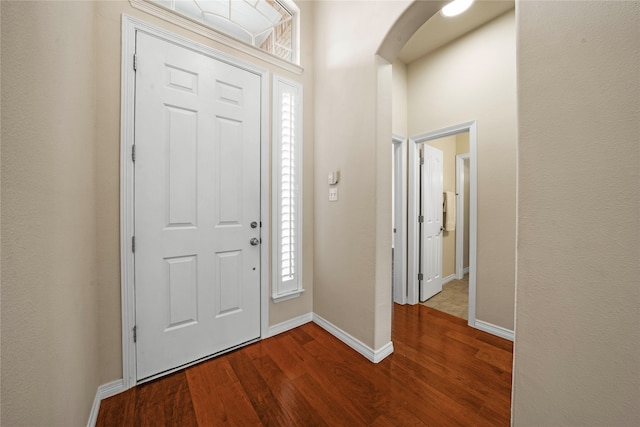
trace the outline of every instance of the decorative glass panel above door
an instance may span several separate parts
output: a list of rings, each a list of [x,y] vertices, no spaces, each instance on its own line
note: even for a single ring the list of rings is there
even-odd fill
[[[288,61],[293,61],[292,52],[292,14],[281,4],[276,0],[147,0],[230,36]]]

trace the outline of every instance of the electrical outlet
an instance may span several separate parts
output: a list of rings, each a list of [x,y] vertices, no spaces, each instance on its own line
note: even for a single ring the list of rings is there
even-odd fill
[[[338,189],[337,187],[335,188],[330,188],[329,191],[329,201],[334,201],[332,202],[338,201]]]

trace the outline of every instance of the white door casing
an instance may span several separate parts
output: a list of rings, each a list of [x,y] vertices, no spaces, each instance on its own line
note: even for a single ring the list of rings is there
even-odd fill
[[[135,179],[135,271],[136,365],[138,381],[212,355],[260,337],[260,195],[261,79],[258,75],[142,32],[137,34],[136,108],[135,138],[136,146]],[[250,239],[258,239],[258,245],[251,245]],[[251,229],[252,221],[259,225]]]
[[[465,175],[465,162],[469,162],[470,157],[469,152],[465,154],[461,154],[456,156],[456,213],[456,249],[455,274],[457,279],[459,280],[463,279],[465,273],[464,271],[463,260],[465,231],[464,224],[465,209],[470,209],[465,203],[465,179],[469,179]]]
[[[425,301],[442,291],[442,243],[443,221],[443,152],[425,143],[422,148],[423,157],[422,172],[422,207],[421,214],[423,218],[421,225],[421,267],[422,279],[420,283],[420,301]]]
[[[393,155],[392,156],[392,174],[393,178],[392,189],[392,199],[393,207],[392,211],[393,233],[393,251],[394,255],[393,262],[393,275],[392,279],[393,287],[393,302],[400,304],[407,304],[407,274],[406,249],[407,223],[406,219],[407,207],[407,176],[406,172],[407,154],[407,141],[404,137],[394,134],[392,138]]]
[[[408,149],[408,208],[407,239],[408,243],[407,262],[407,303],[412,304],[419,303],[419,283],[418,279],[419,265],[419,226],[418,217],[420,213],[420,147],[429,141],[469,131],[469,213],[470,217],[469,234],[469,315],[468,325],[476,328],[476,312],[475,305],[476,301],[477,239],[477,154],[478,147],[477,126],[476,120],[462,123],[416,135],[409,138]]]

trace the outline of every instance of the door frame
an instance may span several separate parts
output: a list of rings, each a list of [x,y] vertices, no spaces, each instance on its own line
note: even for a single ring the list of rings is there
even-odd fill
[[[261,81],[260,166],[260,211],[262,223],[260,257],[261,272],[260,277],[260,323],[261,338],[268,336],[268,288],[271,269],[269,259],[270,254],[269,175],[270,168],[269,149],[269,71],[252,64],[152,25],[123,13],[122,18],[121,95],[120,198],[120,238],[121,272],[122,348],[123,388],[128,389],[136,385],[136,352],[133,330],[135,323],[134,255],[132,251],[132,238],[134,234],[134,163],[132,157],[132,148],[134,140],[135,84],[134,57],[136,42],[136,32],[140,31],[202,54],[258,75]]]
[[[464,201],[465,197],[464,188],[464,164],[465,160],[470,160],[470,155],[468,153],[456,155],[456,197],[457,201],[456,212],[456,251],[455,274],[457,279],[459,280],[463,279],[465,273],[463,264],[464,252],[463,248],[464,244],[464,212],[465,206]]]
[[[469,271],[469,293],[468,326],[476,327],[476,266],[477,259],[476,255],[477,241],[477,121],[473,120],[413,136],[409,138],[408,149],[409,153],[408,202],[408,252],[407,293],[409,304],[417,304],[419,300],[419,284],[418,280],[419,258],[419,229],[418,218],[420,206],[420,163],[420,145],[429,141],[469,131],[470,185],[470,194]]]
[[[407,245],[407,176],[406,172],[407,164],[407,138],[396,134],[392,134],[393,161],[393,180],[392,185],[394,189],[394,198],[393,202],[394,218],[395,233],[393,237],[394,241],[394,277],[392,278],[393,294],[393,302],[400,304],[407,304],[407,259],[406,255]]]

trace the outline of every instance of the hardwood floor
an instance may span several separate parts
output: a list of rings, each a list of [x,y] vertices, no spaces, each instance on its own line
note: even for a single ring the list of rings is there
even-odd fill
[[[512,342],[469,328],[463,320],[419,304],[412,306],[395,305],[393,328],[394,353],[378,364],[373,364],[315,324],[311,323],[186,369],[156,381],[141,385],[103,401],[96,426],[213,426],[217,425],[312,426],[393,426],[416,425],[441,426],[509,426],[510,416]]]

